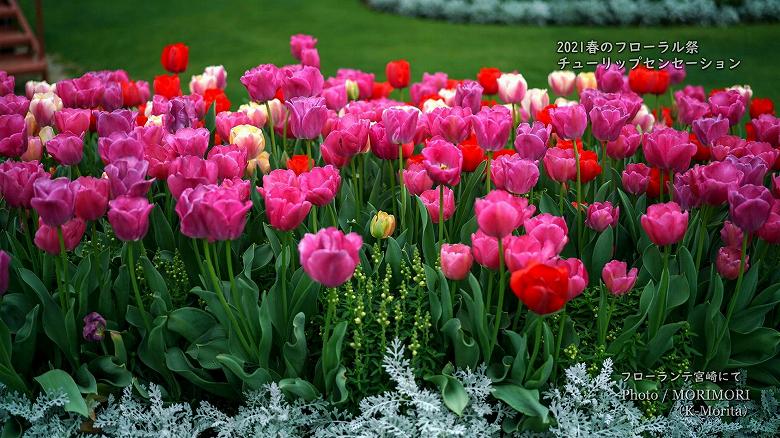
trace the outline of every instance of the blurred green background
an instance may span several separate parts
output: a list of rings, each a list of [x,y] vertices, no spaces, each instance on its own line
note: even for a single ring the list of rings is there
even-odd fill
[[[228,94],[234,105],[247,100],[247,94],[238,80],[244,71],[260,63],[290,64],[294,62],[289,50],[289,36],[295,33],[307,33],[318,37],[323,74],[333,75],[338,67],[350,67],[376,73],[379,80],[384,80],[384,66],[388,60],[405,58],[412,64],[413,79],[419,79],[423,72],[446,71],[454,78],[473,78],[480,67],[493,66],[505,70],[518,70],[526,76],[530,87],[546,88],[547,73],[558,68],[557,40],[638,41],[649,43],[697,40],[700,54],[690,59],[738,59],[742,64],[735,70],[702,70],[698,67],[689,67],[686,83],[703,85],[708,88],[750,83],[755,95],[779,100],[777,48],[780,40],[780,24],[745,25],[721,28],[681,27],[546,27],[456,24],[397,16],[371,10],[358,0],[226,0],[220,1],[188,0],[100,0],[54,1],[44,1],[47,51],[64,67],[64,74],[73,75],[89,70],[124,68],[133,78],[149,80],[163,72],[158,56],[165,43],[182,42],[190,46],[190,66],[181,81],[185,91],[191,74],[199,74],[206,65],[223,64],[228,72]],[[32,0],[21,0],[32,22]]]

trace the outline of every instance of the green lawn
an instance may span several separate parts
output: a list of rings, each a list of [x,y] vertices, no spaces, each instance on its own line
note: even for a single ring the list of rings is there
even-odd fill
[[[370,10],[357,0],[225,0],[221,1],[185,0],[148,1],[107,0],[45,1],[47,48],[76,73],[92,69],[125,68],[133,77],[150,80],[162,71],[159,61],[160,49],[167,43],[181,41],[190,46],[190,74],[196,74],[209,64],[224,64],[228,71],[228,94],[234,103],[244,101],[246,94],[238,79],[245,70],[260,63],[292,63],[288,45],[290,34],[302,32],[317,36],[324,75],[331,75],[340,67],[353,67],[377,73],[383,79],[384,64],[390,59],[405,58],[411,62],[414,77],[419,78],[423,72],[442,70],[456,78],[473,77],[481,66],[494,66],[507,70],[517,69],[525,75],[531,87],[546,87],[546,74],[557,67],[556,40],[640,41],[649,43],[698,40],[701,57],[712,59],[741,59],[741,64],[736,71],[690,68],[688,82],[715,88],[745,82],[752,86],[756,95],[780,99],[776,70],[780,63],[776,56],[780,25],[768,24],[719,28],[678,27],[666,28],[644,28],[546,27],[454,24],[396,16]],[[23,0],[28,10],[32,0]]]

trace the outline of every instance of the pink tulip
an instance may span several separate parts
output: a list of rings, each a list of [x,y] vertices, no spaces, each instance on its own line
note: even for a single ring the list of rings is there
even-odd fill
[[[413,107],[392,107],[384,110],[382,114],[382,122],[384,126],[388,142],[396,145],[411,142],[414,138],[418,123],[419,115],[419,110]]]
[[[529,160],[523,159],[516,153],[511,155],[503,155],[496,159],[491,166],[491,178],[495,185],[495,188],[505,190],[513,194],[518,195],[528,193],[536,184],[539,178],[539,170],[536,162]]]
[[[595,74],[598,89],[604,92],[613,93],[621,91],[623,87],[625,70],[617,65],[615,64],[608,65],[600,64],[596,67]]]
[[[195,239],[207,239],[211,242],[217,241],[234,240],[240,237],[244,230],[247,219],[247,214],[253,204],[248,198],[248,189],[245,194],[240,186],[233,187],[226,183],[221,186],[213,185],[200,185],[194,188],[185,189],[178,200],[176,207],[176,212],[180,219],[182,234]]]
[[[34,195],[31,200],[31,205],[37,212],[44,223],[52,227],[57,227],[64,224],[73,217],[74,207],[74,194],[71,182],[68,178],[62,177],[54,179],[40,178],[36,180],[33,186]]]
[[[279,68],[272,64],[261,64],[245,72],[240,79],[241,83],[247,90],[252,100],[260,102],[265,102],[273,99],[279,86],[277,78],[279,73]]]
[[[308,66],[285,66],[280,69],[279,77],[281,82],[281,86],[284,97],[288,100],[297,97],[311,97],[320,95],[322,91],[324,80],[320,70],[314,67]]]
[[[636,282],[638,274],[638,268],[632,268],[629,270],[626,262],[616,260],[612,260],[606,264],[602,270],[602,279],[609,292],[617,296],[623,295],[631,290]]]
[[[739,227],[746,233],[752,233],[758,230],[764,223],[768,219],[774,200],[770,192],[766,187],[752,184],[745,184],[738,188],[729,192],[728,196],[729,210],[729,214],[733,223]]]
[[[522,158],[537,161],[542,159],[545,155],[548,149],[548,143],[552,127],[536,121],[531,125],[524,123],[517,126],[514,146],[518,154]]]
[[[548,149],[543,159],[544,166],[549,178],[557,182],[564,183],[568,181],[576,179],[576,162],[573,149],[567,149],[555,147]]]
[[[780,147],[780,118],[774,116],[769,114],[762,114],[757,119],[753,119],[752,122],[756,132],[756,138],[760,141],[769,143],[775,148]]]
[[[560,254],[568,241],[568,227],[563,217],[555,216],[548,213],[543,213],[536,216],[525,219],[523,226],[526,230],[526,234],[533,237],[554,254]]]
[[[17,208],[31,208],[31,199],[33,196],[33,189],[35,181],[40,178],[49,179],[49,174],[45,172],[41,164],[37,161],[23,162],[9,161],[0,162],[0,195],[10,207]]]
[[[289,124],[290,128],[294,136],[299,139],[304,139],[311,140],[319,136],[327,118],[327,110],[324,99],[320,97],[295,97],[286,101],[286,106],[290,115]]]
[[[688,212],[682,212],[679,205],[673,201],[668,203],[654,204],[648,207],[647,213],[641,216],[641,224],[651,241],[658,246],[665,246],[680,242],[684,236],[688,223]]]
[[[762,226],[758,231],[758,236],[762,239],[771,244],[780,244],[780,200],[776,199],[772,202],[772,207],[769,216]]]
[[[710,110],[714,116],[722,116],[728,120],[731,126],[737,125],[744,114],[746,107],[746,99],[736,90],[728,90],[715,93],[709,98]]]
[[[445,221],[449,219],[453,216],[455,209],[455,205],[454,192],[447,186],[439,186],[434,189],[426,190],[419,196],[429,213],[433,223],[439,223],[440,207],[440,189],[443,187],[444,193],[444,207],[443,218]]]
[[[609,157],[620,160],[633,156],[639,147],[642,139],[642,135],[637,130],[635,126],[631,124],[627,124],[621,129],[620,133],[616,139],[606,143],[606,152]]]
[[[233,127],[241,125],[250,125],[251,121],[245,113],[241,112],[237,112],[223,111],[216,115],[215,123],[217,134],[223,142],[227,141],[230,137],[230,133]],[[277,124],[277,120],[274,120],[274,124],[275,128],[280,128],[281,125]]]
[[[137,160],[142,160],[144,156],[144,144],[133,137],[123,133],[115,133],[108,137],[103,137],[98,139],[98,152],[104,164],[108,164],[121,159],[129,158],[133,158]]]
[[[9,275],[11,259],[10,255],[6,252],[0,249],[0,296],[4,295],[8,289],[9,285]]]
[[[643,146],[643,150],[647,163],[664,171],[684,172],[689,166],[692,158],[696,152],[697,148],[690,142],[688,133],[670,128],[661,128],[644,135]]]
[[[58,111],[54,114],[54,120],[56,128],[60,132],[70,132],[77,135],[81,135],[89,129],[90,126],[91,110],[69,108],[65,108]]]
[[[99,137],[108,137],[114,133],[119,133],[126,134],[130,132],[135,124],[135,118],[133,114],[130,110],[121,109],[111,112],[101,111],[97,112],[96,121],[96,126]]]
[[[365,119],[361,119],[354,115],[350,114],[346,114],[345,116],[337,120],[333,128],[327,136],[322,147],[327,148],[335,155],[348,159],[356,155],[365,149],[368,140],[369,128],[369,121]],[[395,154],[397,159],[397,146]]]
[[[526,93],[528,88],[527,83],[522,74],[516,73],[502,73],[497,80],[499,97],[503,102],[508,103],[516,104],[521,102]]]
[[[264,192],[274,189],[277,187],[291,187],[300,188],[298,175],[296,175],[294,171],[287,169],[275,169],[268,174],[263,176],[263,181],[262,188],[259,190],[262,196]]]
[[[634,195],[640,195],[646,192],[650,179],[651,169],[643,163],[632,163],[626,165],[625,169],[622,173],[621,181],[626,191]]]
[[[510,272],[521,270],[534,263],[545,263],[555,258],[556,254],[551,247],[545,246],[534,237],[529,235],[522,235],[518,236],[508,235],[503,239],[504,255],[506,265]]]
[[[411,194],[418,196],[424,192],[432,188],[434,183],[432,179],[429,177],[424,165],[421,163],[410,163],[407,168],[402,171],[402,177],[404,185]]]
[[[623,129],[631,118],[631,114],[627,112],[621,107],[608,105],[595,106],[591,109],[589,114],[592,126],[592,132],[594,137],[598,140],[602,142],[614,141],[618,139]]]
[[[698,194],[703,202],[709,205],[718,206],[724,204],[728,198],[728,193],[736,188],[744,174],[735,166],[729,162],[721,161],[723,162],[714,162],[707,165],[699,167],[692,175],[694,179],[694,183],[698,189]]]
[[[25,118],[17,114],[11,114],[7,115],[0,115],[0,156],[10,158],[15,158],[20,156],[27,150],[27,136]]]
[[[136,241],[141,239],[146,235],[149,225],[149,215],[154,207],[145,197],[139,197],[121,196],[109,202],[108,219],[118,239],[124,241]]]
[[[588,206],[585,224],[596,231],[601,232],[610,227],[616,227],[618,223],[619,211],[619,207],[615,207],[608,201],[604,202],[593,202]]]
[[[482,86],[477,82],[472,80],[464,80],[457,85],[455,95],[451,106],[459,106],[465,108],[469,108],[473,115],[480,111],[483,92],[484,90]]]
[[[720,275],[727,279],[733,280],[739,277],[741,260],[741,249],[728,247],[721,247],[718,251],[716,258],[716,267]],[[747,271],[749,267],[749,256],[745,253],[743,273]]]
[[[174,160],[169,167],[169,174],[167,181],[168,187],[174,199],[177,199],[186,188],[193,188],[200,184],[215,184],[217,180],[219,169],[215,162],[205,160],[196,156],[183,156]]]
[[[711,146],[720,138],[729,134],[729,124],[728,120],[720,116],[716,117],[706,118],[701,118],[693,121],[692,126],[693,132],[701,143],[707,146]]]
[[[315,234],[307,233],[300,242],[298,246],[301,266],[309,277],[327,287],[331,288],[340,286],[351,278],[355,269],[360,262],[359,254],[362,244],[362,238],[353,232],[346,235],[333,226],[321,230]]]
[[[341,178],[340,174],[337,168],[331,165],[327,165],[323,167],[315,167],[299,176],[300,189],[306,194],[306,200],[317,206],[324,206],[333,201],[337,194],[340,186]]]
[[[471,116],[471,123],[479,145],[484,149],[488,151],[497,151],[503,149],[507,142],[513,125],[511,112],[505,106],[484,107],[478,112]]]
[[[435,184],[456,185],[460,182],[463,158],[462,153],[456,146],[440,138],[434,138],[428,142],[422,152],[424,158],[423,163],[429,176]]]
[[[677,117],[680,124],[687,125],[691,125],[694,121],[703,117],[709,113],[709,106],[705,103],[698,99],[684,94],[683,91],[677,91],[674,93],[677,110]]]
[[[697,165],[683,173],[675,175],[674,181],[670,189],[673,200],[679,204],[682,209],[687,210],[701,206],[702,200],[700,195],[702,191],[699,182],[701,179],[700,175],[703,166]]]
[[[58,228],[47,225],[39,220],[39,226],[34,237],[34,242],[37,247],[49,254],[54,255],[59,255],[61,251],[58,233]],[[78,218],[74,218],[61,225],[65,251],[73,251],[78,245],[86,230],[86,222]]]
[[[546,89],[531,88],[527,90],[526,94],[520,104],[521,108],[520,117],[525,121],[538,118],[538,113],[550,104],[549,96]]]
[[[507,192],[502,190],[492,190],[488,195],[475,201],[474,207],[478,225],[481,230],[487,235],[498,238],[502,238],[510,234],[516,229],[522,225],[524,221],[533,215],[536,206],[528,205],[527,199],[513,196]]]
[[[164,142],[180,156],[194,156],[202,158],[209,146],[209,138],[210,134],[208,130],[204,128],[181,128],[173,134],[165,135]]]
[[[40,126],[48,126],[55,110],[51,105],[45,105],[44,102],[51,102],[52,99],[43,94],[37,96],[36,103],[40,104],[42,108],[31,111],[31,101],[24,96],[18,96],[13,94],[9,94],[4,96],[0,96],[0,115],[18,114],[25,117],[29,110],[34,114],[36,122]],[[45,111],[43,106],[46,106]]]
[[[583,106],[578,104],[574,105],[552,108],[550,114],[552,124],[557,135],[568,140],[573,140],[581,138],[587,126],[588,117]]]
[[[443,244],[440,251],[441,267],[442,272],[447,279],[454,280],[462,280],[466,278],[469,273],[474,260],[469,246],[462,244]]]
[[[262,192],[265,201],[266,213],[269,222],[273,227],[283,231],[290,231],[298,227],[305,218],[311,209],[312,204],[306,200],[306,196],[298,187],[290,186],[277,186]]]
[[[59,163],[66,166],[76,165],[81,161],[83,154],[83,137],[67,132],[56,135],[46,143],[46,151]]]
[[[106,212],[108,205],[110,186],[109,180],[104,178],[98,178],[87,176],[83,176],[76,179],[72,184],[74,192],[74,210],[75,216],[86,221],[93,221],[103,216]]]
[[[290,47],[293,57],[300,61],[302,58],[302,52],[307,49],[314,49],[317,43],[317,39],[309,35],[303,34],[295,34],[290,37]]]
[[[483,231],[478,229],[476,232],[471,235],[472,249],[474,260],[481,265],[489,269],[496,270],[500,269],[499,268],[498,239],[485,234]]]
[[[232,144],[230,145],[218,145],[213,147],[208,153],[208,161],[216,163],[218,171],[218,179],[222,179],[241,178],[244,174],[248,162],[247,157],[247,149]]]
[[[724,221],[724,222],[720,232],[721,238],[725,246],[732,248],[741,249],[744,234],[741,229],[730,221]]]
[[[110,164],[105,167],[105,172],[110,183],[112,199],[125,195],[132,197],[142,197],[146,195],[154,180],[147,180],[146,176],[148,168],[148,163],[143,160],[138,160],[134,158],[123,158]]]
[[[428,116],[432,136],[440,136],[451,143],[458,144],[464,141],[470,135],[471,129],[471,112],[469,108],[455,107],[451,108],[445,107],[434,109]]]
[[[557,266],[565,266],[569,272],[568,295],[569,300],[573,299],[581,294],[587,286],[589,279],[588,273],[581,259],[573,258],[569,258],[567,259],[558,259],[556,263]]]

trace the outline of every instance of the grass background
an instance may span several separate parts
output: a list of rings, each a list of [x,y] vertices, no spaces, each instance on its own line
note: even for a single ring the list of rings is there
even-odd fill
[[[780,37],[780,24],[760,24],[720,28],[684,27],[545,27],[457,24],[397,16],[371,10],[358,0],[78,0],[80,1],[44,1],[47,51],[64,64],[68,74],[77,74],[88,70],[124,68],[133,78],[149,80],[163,71],[159,61],[160,51],[165,44],[180,41],[190,46],[190,66],[182,80],[183,88],[189,84],[189,75],[200,73],[206,65],[223,64],[228,72],[227,92],[235,106],[248,98],[238,79],[244,71],[260,63],[288,64],[294,62],[289,51],[289,35],[296,33],[307,33],[318,37],[323,74],[333,75],[338,67],[350,67],[376,73],[378,79],[384,80],[384,66],[389,59],[405,58],[411,63],[413,79],[419,79],[423,72],[446,71],[454,78],[473,78],[480,67],[490,66],[523,72],[531,87],[547,88],[546,74],[558,68],[557,40],[638,41],[649,43],[697,40],[700,50],[699,58],[741,60],[741,65],[735,70],[689,68],[686,83],[701,84],[708,88],[750,83],[756,96],[770,97],[780,102],[780,88],[777,84],[779,60],[776,55]],[[32,22],[32,0],[21,0]]]

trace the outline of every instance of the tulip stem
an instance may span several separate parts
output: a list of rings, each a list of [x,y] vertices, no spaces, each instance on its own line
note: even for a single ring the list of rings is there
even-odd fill
[[[151,331],[151,326],[148,315],[145,309],[137,282],[137,278],[135,272],[135,263],[133,249],[134,242],[127,242],[127,250],[128,266],[131,283],[134,293],[136,302],[144,324],[148,336]]]
[[[744,275],[748,241],[749,233],[744,232],[741,248],[740,257],[739,271],[734,293],[730,302],[726,317],[726,322],[724,330],[728,330],[728,325],[736,306],[737,299],[741,292],[741,287]]]
[[[498,333],[501,322],[503,310],[503,305],[505,290],[505,279],[504,252],[502,240],[499,237],[498,242],[499,270],[499,286],[498,301],[494,321],[493,332],[488,357],[485,358],[486,362],[489,361],[492,356],[493,351],[497,343]]]
[[[316,233],[318,229],[317,216],[318,211],[317,210],[316,206],[312,206],[311,214],[312,224],[312,232]]]
[[[270,136],[271,138],[272,152],[275,156],[277,154],[275,138],[274,126],[274,122],[270,106],[269,101],[265,101],[265,105],[267,113],[267,118],[269,125]]]
[[[576,214],[577,236],[577,241],[578,255],[582,258],[583,248],[582,250],[583,242],[582,222],[581,218],[582,214],[581,209],[582,205],[581,195],[582,197],[581,188],[581,171],[580,160],[577,142],[577,139],[574,139],[574,144],[573,148],[575,157],[576,169]]]
[[[391,160],[386,160],[387,163],[390,170],[389,172],[390,174],[389,176],[391,188],[391,194],[393,194],[394,196],[395,190],[395,176],[393,175],[394,171],[393,168],[393,164]],[[397,204],[395,200],[391,200],[394,215],[398,218]]]
[[[59,256],[61,261],[62,271],[62,276],[63,290],[61,291],[63,303],[63,311],[67,306],[67,302],[69,293],[68,289],[69,283],[67,268],[67,256],[65,247],[64,238],[61,225],[57,229],[60,252]]]
[[[334,288],[328,288],[327,303],[327,307],[323,331],[322,346],[322,353],[323,373],[324,375],[324,363],[326,359],[327,347],[331,323],[336,313],[336,304],[338,299],[337,290]]]
[[[703,256],[704,246],[704,239],[707,232],[710,211],[707,205],[703,205],[701,209],[699,228],[696,256],[695,267],[696,282],[697,286],[701,260]],[[691,291],[691,294],[688,304],[688,313],[692,312],[696,303],[697,288]]]
[[[339,223],[337,217],[334,206],[335,200],[334,201],[334,202],[328,204],[328,210],[329,210],[332,222],[332,226],[336,227],[337,228],[339,227]]]
[[[439,249],[440,251],[443,243],[444,231],[444,186],[443,184],[439,186],[439,228],[438,232],[439,236]]]
[[[564,309],[559,316],[560,320],[559,321],[558,334],[555,339],[555,345],[553,363],[553,373],[554,379],[557,379],[557,372],[561,347],[565,330],[566,320],[567,316]]]
[[[512,126],[510,144],[511,148],[514,144],[516,136],[516,130],[517,126],[516,121],[516,104],[512,102],[511,106],[512,112]]]
[[[406,197],[405,186],[402,181],[403,163],[403,145],[399,143],[398,154],[398,174],[394,176],[397,177],[399,185],[400,191],[400,208],[399,223],[402,231],[406,228],[404,226],[405,222],[404,218],[406,211]]]
[[[599,288],[600,295],[599,300],[598,313],[597,318],[598,340],[597,345],[605,345],[605,341],[608,322],[609,317],[607,313],[607,298],[605,288],[602,283]]]
[[[485,314],[484,318],[486,326],[488,320],[487,315],[490,310],[492,302],[493,287],[494,279],[494,275],[493,271],[489,269],[488,272],[488,287],[486,299],[485,304]]]
[[[207,240],[203,240],[203,247],[206,257],[206,262],[216,295],[229,319],[234,331],[238,337],[246,352],[251,355],[252,354],[252,350],[249,346],[239,325],[225,297],[219,280],[216,274],[210,253],[209,245]]]
[[[659,175],[659,182],[660,180],[659,189],[659,202],[663,203],[664,187],[664,174],[663,170],[660,170]]]
[[[535,326],[535,340],[532,352],[528,366],[529,368],[532,367],[538,355],[539,350],[542,339],[542,328],[544,320],[544,316],[539,315],[537,318]]]
[[[490,192],[491,188],[491,163],[493,152],[491,151],[487,151],[487,155],[485,172],[486,184],[486,194]]]
[[[225,243],[225,251],[226,261],[231,288],[231,295],[235,300],[236,294],[236,287],[234,275],[233,270],[232,260],[231,241],[227,240]]]

